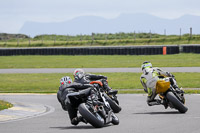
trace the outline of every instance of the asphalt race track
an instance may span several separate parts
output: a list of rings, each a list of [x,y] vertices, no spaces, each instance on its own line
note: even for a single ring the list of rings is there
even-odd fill
[[[27,68],[25,69],[0,69],[0,73],[74,73],[72,72],[76,69],[74,68]],[[97,73],[102,72],[100,73],[109,72],[129,72],[138,73],[142,73],[141,68],[81,68],[85,70],[85,72],[92,72]],[[164,71],[175,72],[196,72],[200,73],[200,67],[161,67]]]
[[[28,94],[8,95],[0,94],[1,99],[6,100],[11,102],[28,103],[38,104],[51,107],[51,110],[47,110],[46,114],[41,115],[33,117],[11,121],[0,123],[0,132],[3,133],[61,133],[59,132],[66,133],[121,133],[176,133],[200,133],[200,95],[186,95],[186,105],[189,109],[186,114],[181,114],[175,110],[170,108],[166,109],[162,106],[157,106],[149,107],[146,103],[146,95],[140,94],[122,94],[118,95],[119,100],[123,110],[117,115],[120,120],[120,124],[115,126],[111,124],[105,127],[98,129],[93,128],[91,125],[87,124],[81,123],[77,126],[71,125],[68,116],[67,112],[63,111],[59,103],[58,102],[55,94],[53,95]]]

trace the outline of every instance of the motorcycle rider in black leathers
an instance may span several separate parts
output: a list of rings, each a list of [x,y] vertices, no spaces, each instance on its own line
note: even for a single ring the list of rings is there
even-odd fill
[[[112,93],[118,90],[112,90],[112,88],[108,86],[107,77],[102,75],[97,75],[86,73],[85,73],[83,69],[76,69],[73,74],[74,78],[74,82],[84,84],[88,84],[92,81],[99,80],[103,83],[103,87],[105,90],[106,91],[109,93]]]
[[[93,85],[89,84],[74,83],[72,83],[72,81],[70,77],[66,76],[66,77],[61,78],[60,82],[61,84],[57,93],[57,98],[61,105],[63,109],[63,110],[68,111],[69,116],[71,121],[71,124],[76,125],[81,121],[86,123],[86,122],[83,118],[82,116],[77,116],[77,109],[75,108],[73,108],[73,106],[67,102],[66,98],[68,94],[76,92],[80,90],[91,88],[92,89],[94,88]]]

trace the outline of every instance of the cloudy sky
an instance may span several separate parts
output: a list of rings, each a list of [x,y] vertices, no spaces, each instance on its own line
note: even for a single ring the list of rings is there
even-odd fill
[[[0,32],[13,33],[17,33],[26,21],[45,22],[59,22],[64,21],[80,16],[91,15],[100,16],[106,18],[114,18],[123,13],[146,13],[154,15],[159,17],[171,19],[177,18],[186,14],[195,15],[200,16],[200,10],[199,6],[200,4],[200,0],[0,0]]]

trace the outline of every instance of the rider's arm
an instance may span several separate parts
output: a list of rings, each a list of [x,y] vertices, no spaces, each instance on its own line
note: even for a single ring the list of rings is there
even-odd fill
[[[146,82],[147,82],[146,78],[145,78],[141,76],[140,79],[141,83],[143,86],[145,92],[149,94],[147,95],[150,96],[152,95],[152,89],[151,89],[146,86]]]
[[[60,86],[59,89],[61,92],[66,89],[68,85],[66,84],[64,84]]]
[[[164,71],[159,68],[156,68],[156,70],[160,76],[169,77],[174,77],[174,75],[169,72]]]
[[[107,79],[107,77],[102,75],[88,74],[84,75],[90,80],[96,80],[103,79]]]
[[[147,92],[146,79],[145,78],[141,76],[140,79],[140,81],[143,87],[145,92]]]
[[[78,83],[74,83],[70,85],[69,84],[69,88],[75,88],[77,90],[81,90],[86,89],[90,87],[93,87],[93,85],[89,84],[84,84]]]

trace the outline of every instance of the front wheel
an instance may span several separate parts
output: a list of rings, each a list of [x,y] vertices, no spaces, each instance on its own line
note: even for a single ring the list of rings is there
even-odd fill
[[[167,100],[173,105],[175,109],[177,109],[180,113],[184,113],[187,112],[188,108],[186,107],[185,107],[183,103],[177,99],[177,98],[172,92],[168,92],[166,95]]]
[[[95,113],[95,114],[89,111],[88,107],[85,103],[81,103],[83,104],[80,104],[78,108],[79,112],[87,122],[89,122],[92,126],[96,128],[100,128],[104,126],[104,119],[97,113]]]
[[[118,104],[107,95],[105,95],[105,96],[107,100],[110,105],[110,106],[112,109],[114,113],[119,113],[121,110],[122,108],[118,105],[120,104]]]

